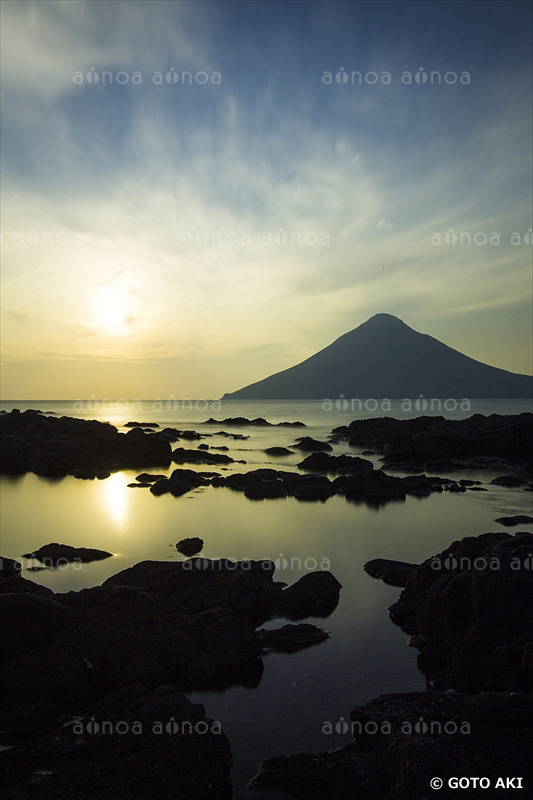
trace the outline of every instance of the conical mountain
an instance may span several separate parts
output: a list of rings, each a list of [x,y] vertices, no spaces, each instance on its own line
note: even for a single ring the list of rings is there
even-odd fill
[[[339,398],[342,394],[346,398],[372,398],[381,399],[416,398],[421,394],[428,398],[525,398],[533,395],[533,377],[513,373],[481,363],[451,348],[429,335],[418,333],[396,317],[381,312],[336,340],[331,344],[299,364],[231,393],[224,394],[224,399],[273,399],[278,400]]]

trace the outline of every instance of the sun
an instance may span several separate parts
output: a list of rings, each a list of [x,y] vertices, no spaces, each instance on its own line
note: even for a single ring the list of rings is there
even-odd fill
[[[96,309],[100,324],[110,332],[117,334],[124,333],[126,329],[127,313],[127,303],[125,295],[117,291],[112,291],[106,290],[99,293],[96,299]]]

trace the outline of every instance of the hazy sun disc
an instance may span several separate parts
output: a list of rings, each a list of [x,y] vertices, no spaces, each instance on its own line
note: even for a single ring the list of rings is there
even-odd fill
[[[125,296],[117,292],[106,291],[100,294],[97,300],[96,306],[100,322],[103,325],[109,330],[116,333],[124,332],[127,313],[127,305]]]

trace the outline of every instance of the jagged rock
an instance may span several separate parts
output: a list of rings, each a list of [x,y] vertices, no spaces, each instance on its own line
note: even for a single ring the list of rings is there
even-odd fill
[[[451,544],[445,551],[428,559],[410,573],[399,599],[390,609],[391,619],[414,637],[419,649],[419,665],[434,687],[472,692],[491,690],[531,691],[533,687],[533,545],[533,533],[518,533],[514,536],[502,532],[464,538]]]

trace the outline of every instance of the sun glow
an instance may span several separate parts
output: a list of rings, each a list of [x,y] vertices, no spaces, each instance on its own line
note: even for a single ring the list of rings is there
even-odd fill
[[[120,334],[126,332],[127,314],[127,304],[126,297],[118,291],[107,291],[101,292],[96,299],[96,308],[100,324],[110,332]]]

